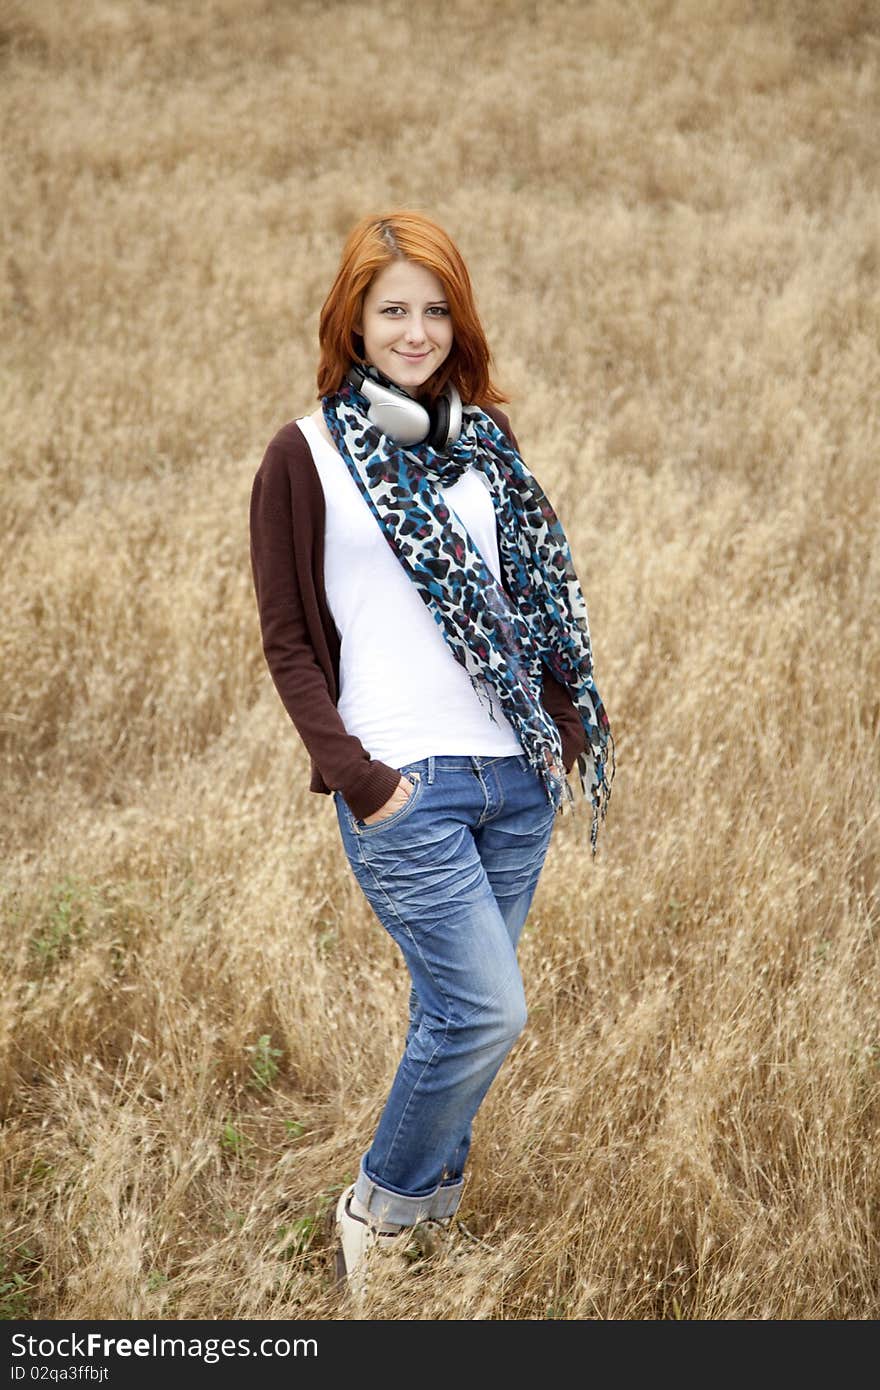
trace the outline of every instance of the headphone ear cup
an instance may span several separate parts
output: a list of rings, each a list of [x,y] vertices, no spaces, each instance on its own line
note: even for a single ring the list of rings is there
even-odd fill
[[[359,363],[352,363],[346,380],[366,397],[369,403],[368,417],[379,429],[404,447],[411,447],[425,441],[433,449],[442,452],[458,440],[462,425],[462,408],[460,396],[455,386],[449,384],[443,393],[433,404],[429,412],[401,388],[378,381],[372,370]]]
[[[449,444],[454,444],[460,438],[463,422],[462,402],[457,389],[454,385],[450,384],[447,389],[449,401],[449,419],[447,430]]]
[[[369,404],[368,418],[383,433],[404,447],[410,447],[422,442],[429,432],[431,423],[428,411],[401,389],[392,385],[386,386],[359,364],[354,364],[348,374],[348,380],[366,397]]]
[[[444,450],[450,442],[449,437],[450,405],[448,396],[445,392],[433,404],[431,412],[431,427],[426,441],[431,448],[440,451]]]
[[[442,451],[455,443],[458,439],[461,431],[462,419],[461,400],[456,388],[450,384],[432,406],[432,423],[427,442],[435,450]]]

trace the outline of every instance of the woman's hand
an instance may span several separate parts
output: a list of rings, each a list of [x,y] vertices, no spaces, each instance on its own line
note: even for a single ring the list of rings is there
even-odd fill
[[[400,782],[388,801],[369,817],[364,818],[363,823],[368,825],[376,823],[390,816],[403,807],[414,789],[413,784],[406,778],[401,776]]]

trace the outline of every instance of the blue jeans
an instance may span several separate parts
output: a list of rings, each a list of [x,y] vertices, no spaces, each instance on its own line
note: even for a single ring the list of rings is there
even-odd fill
[[[538,777],[523,756],[436,755],[401,767],[414,788],[402,809],[371,825],[355,818],[339,792],[333,793],[343,844],[353,872],[377,916],[403,954],[411,978],[410,1021],[404,1052],[371,1145],[361,1161],[355,1194],[375,1218],[405,1225],[452,1215],[460,1202],[473,1118],[509,1050],[526,1024],[526,1003],[515,951],[549,846],[555,814]]]

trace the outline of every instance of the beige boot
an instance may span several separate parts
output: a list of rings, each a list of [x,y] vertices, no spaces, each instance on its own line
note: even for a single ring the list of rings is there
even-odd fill
[[[372,1265],[378,1260],[392,1259],[392,1264],[384,1268],[405,1270],[407,1262],[403,1255],[411,1229],[392,1223],[377,1223],[352,1211],[353,1184],[344,1190],[338,1200],[335,1213],[336,1251],[336,1276],[338,1284],[345,1284],[356,1304],[361,1303],[366,1293]]]

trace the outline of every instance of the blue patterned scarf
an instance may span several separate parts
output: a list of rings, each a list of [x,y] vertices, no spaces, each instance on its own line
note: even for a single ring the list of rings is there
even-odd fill
[[[443,454],[424,444],[403,448],[368,420],[368,400],[348,382],[338,392],[323,399],[323,415],[338,450],[397,557],[433,615],[456,659],[466,669],[479,696],[481,680],[489,682],[554,807],[564,810],[575,801],[563,768],[561,736],[540,700],[544,665],[568,691],[583,721],[587,747],[577,760],[582,791],[592,803],[591,847],[595,854],[599,819],[605,817],[614,771],[614,748],[608,718],[593,681],[593,664],[586,606],[563,528],[543,490],[505,434],[483,410],[464,406],[460,438]],[[451,486],[472,466],[485,474],[495,510],[504,587],[497,582],[459,519],[445,503],[437,485]]]

